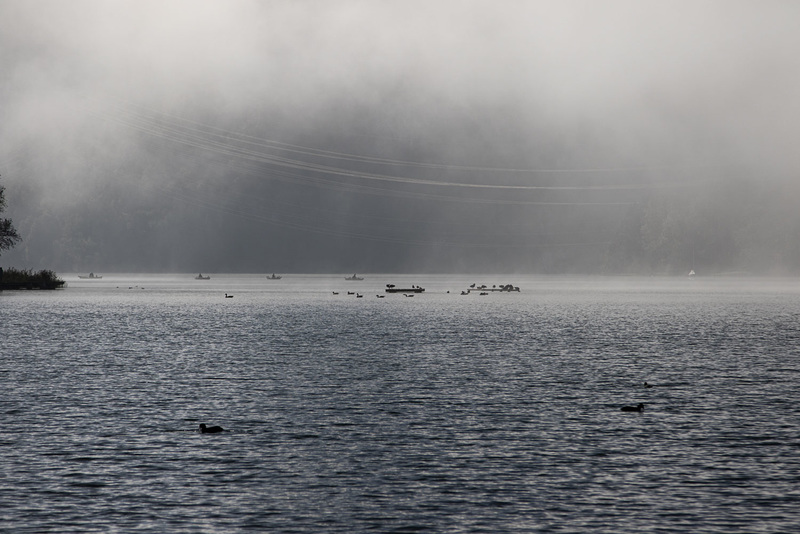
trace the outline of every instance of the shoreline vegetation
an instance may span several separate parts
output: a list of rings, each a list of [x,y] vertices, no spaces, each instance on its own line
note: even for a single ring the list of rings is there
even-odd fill
[[[65,281],[58,277],[54,271],[45,269],[37,272],[30,270],[21,270],[14,268],[9,268],[0,271],[0,290],[18,290],[49,289],[49,290],[61,288],[65,285]]]

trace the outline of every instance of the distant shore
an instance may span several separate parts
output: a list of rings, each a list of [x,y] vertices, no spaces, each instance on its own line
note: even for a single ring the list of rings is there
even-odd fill
[[[52,290],[60,288],[65,285],[65,281],[60,278],[52,270],[43,270],[36,272],[29,270],[20,270],[13,268],[4,270],[0,268],[0,291],[5,290]]]

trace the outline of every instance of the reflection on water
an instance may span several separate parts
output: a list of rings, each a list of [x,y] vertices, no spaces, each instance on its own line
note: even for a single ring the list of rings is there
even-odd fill
[[[279,281],[257,276],[214,275],[206,282],[187,277],[108,275],[99,280],[68,279],[69,289],[55,292],[5,292],[0,295],[0,322],[3,431],[0,436],[4,528],[16,532],[110,530],[324,532],[393,531],[533,532],[791,532],[800,529],[798,373],[800,369],[800,288],[790,280],[366,276],[362,282],[345,282],[341,276],[285,276]],[[520,294],[460,295],[472,282],[521,286]],[[377,300],[387,282],[424,285],[426,292],[412,299],[394,293]],[[199,423],[220,424],[230,431],[211,435],[195,432]],[[643,413],[621,413],[621,405],[645,403]]]

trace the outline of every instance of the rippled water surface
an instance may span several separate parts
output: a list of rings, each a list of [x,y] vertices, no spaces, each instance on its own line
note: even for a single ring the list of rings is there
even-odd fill
[[[0,415],[0,530],[11,532],[117,531],[162,532],[676,532],[800,532],[800,282],[793,280],[714,279],[368,276],[361,282],[345,282],[343,276],[286,276],[277,282],[260,276],[213,276],[211,281],[196,281],[190,276],[106,276],[100,281],[67,276],[69,287],[56,292],[0,292]],[[459,294],[472,283],[520,285],[520,293]],[[425,285],[425,294],[376,296],[389,283]],[[213,435],[194,432],[200,422],[222,425],[228,431]],[[620,406],[645,403],[643,413],[621,413]]]

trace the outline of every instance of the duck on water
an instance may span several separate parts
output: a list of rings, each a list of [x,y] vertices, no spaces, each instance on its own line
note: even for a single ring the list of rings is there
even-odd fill
[[[640,403],[636,406],[625,406],[621,408],[621,411],[626,412],[642,412],[644,408],[644,403]]]
[[[214,426],[208,427],[204,424],[201,423],[198,428],[199,433],[219,433],[224,431],[224,429],[220,426]]]

